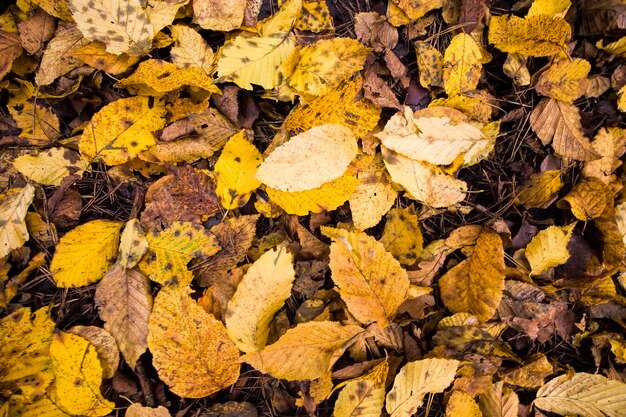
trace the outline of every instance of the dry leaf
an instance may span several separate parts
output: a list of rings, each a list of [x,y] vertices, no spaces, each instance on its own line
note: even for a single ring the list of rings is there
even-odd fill
[[[25,219],[26,213],[35,195],[35,188],[28,183],[23,189],[14,188],[9,190],[0,201],[0,260],[8,255],[11,251],[20,247],[29,239],[29,234],[26,226]]]
[[[572,190],[561,200],[557,203],[557,207],[565,209],[569,208],[578,220],[585,221],[600,217],[604,212],[607,206],[606,194],[610,192],[608,188],[603,182],[596,178],[591,177],[583,180],[576,184]]]
[[[63,178],[71,174],[76,175],[80,177],[89,165],[88,161],[84,160],[75,152],[71,150],[62,148],[52,148],[34,155],[22,155],[14,160],[13,164],[18,171],[31,180],[44,185],[53,185],[60,186]]]
[[[20,38],[17,34],[8,32],[4,30],[0,30],[0,52],[2,52],[0,60],[0,79],[2,79],[6,74],[10,72],[14,61],[22,52],[22,48]]]
[[[194,20],[204,29],[227,32],[238,28],[242,25],[246,6],[246,0],[194,0],[193,4]]]
[[[582,96],[587,88],[589,82],[587,76],[591,68],[589,62],[583,59],[577,58],[572,60],[566,59],[560,60],[553,64],[544,72],[540,76],[534,87],[538,93],[548,97],[570,103]]]
[[[571,238],[573,229],[577,223],[572,223],[570,226],[564,227],[551,226],[546,229],[539,232],[530,242],[526,248],[525,254],[531,267],[531,275],[539,275],[543,273],[548,269],[566,263],[570,256],[567,246]]]
[[[392,49],[398,44],[398,31],[389,23],[385,17],[375,12],[369,12],[365,13],[357,13],[354,17],[354,29],[358,40],[367,46],[372,47],[375,52],[383,52],[388,49]]]
[[[475,90],[478,84],[482,70],[482,53],[480,47],[476,42],[473,37],[465,33],[460,33],[454,37],[445,52],[443,59],[443,77],[444,87],[448,95],[452,96]]]
[[[482,413],[478,405],[470,395],[462,391],[453,391],[448,401],[446,408],[446,417],[482,417]]]
[[[501,16],[492,16],[489,28],[489,42],[502,51],[537,57],[551,56],[567,50],[565,43],[571,38],[571,29],[569,25],[563,18],[544,15],[538,15],[530,16],[525,19],[512,15],[505,15]]]
[[[156,408],[145,407],[136,403],[127,408],[125,416],[128,417],[172,417],[167,408],[160,406]]]
[[[443,56],[437,49],[428,42],[418,41],[416,44],[417,63],[419,71],[419,79],[420,85],[427,88],[433,86],[444,87],[443,74]]]
[[[517,394],[512,390],[504,385],[503,381],[491,385],[488,391],[480,396],[479,405],[484,417],[518,417],[518,412],[519,400]]]
[[[43,86],[53,83],[59,77],[67,73],[81,65],[81,61],[72,55],[90,42],[83,36],[78,28],[74,25],[60,25],[56,30],[54,38],[48,43],[41,59],[41,62],[35,76],[36,85]]]
[[[529,10],[528,11],[527,16],[543,15],[564,17],[567,11],[571,5],[571,0],[534,0]]]
[[[119,351],[115,340],[111,334],[101,327],[93,326],[73,326],[66,332],[82,337],[95,347],[102,369],[102,378],[107,379],[112,378],[117,370],[119,363]]]
[[[149,322],[148,346],[153,356],[153,362],[159,376],[176,395],[189,398],[201,398],[212,394],[234,383],[239,378],[239,351],[229,337],[223,324],[205,311],[191,299],[189,287],[167,286],[161,289],[156,298]]]
[[[194,29],[188,26],[180,25],[174,25],[169,28],[177,45],[171,48],[171,57],[173,62],[180,68],[185,68],[192,66],[200,68],[208,75],[212,75],[214,71],[214,55],[212,50],[201,35]]]
[[[607,185],[615,180],[615,176],[611,174],[623,163],[619,159],[626,151],[626,130],[613,127],[601,129],[596,135],[592,144],[592,148],[602,157],[599,159],[585,162],[583,169],[584,175],[588,177],[595,177],[601,180]]]
[[[36,146],[46,146],[52,143],[60,137],[60,123],[56,114],[48,107],[43,106],[39,104],[34,104],[28,101],[17,107],[9,106],[9,111],[18,126],[22,131],[19,136],[29,141],[30,144]]]
[[[515,199],[516,202],[534,208],[545,208],[551,204],[557,197],[563,185],[561,178],[561,170],[548,170],[543,172],[531,175],[530,180],[522,185]]]
[[[381,237],[380,241],[389,252],[402,264],[407,265],[411,265],[415,263],[422,252],[423,247],[423,238],[418,224],[418,220],[413,205],[405,208],[396,208],[389,211],[386,216],[385,228]]]

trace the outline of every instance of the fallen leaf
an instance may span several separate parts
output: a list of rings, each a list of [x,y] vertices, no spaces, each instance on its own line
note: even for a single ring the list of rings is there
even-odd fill
[[[605,210],[607,206],[606,196],[609,191],[607,187],[603,182],[596,178],[591,177],[583,180],[576,184],[572,190],[556,204],[559,208],[570,209],[572,213],[578,220],[585,221],[597,218],[601,216]]]
[[[539,354],[534,356],[530,362],[522,366],[512,370],[503,375],[503,381],[511,385],[527,388],[537,388],[543,385],[546,377],[550,376],[554,372],[553,367],[545,355]]]
[[[95,347],[102,369],[102,378],[107,379],[112,378],[117,370],[119,363],[119,351],[115,340],[111,334],[101,327],[93,326],[73,326],[66,332],[82,337]]]
[[[484,417],[518,417],[519,396],[512,390],[504,385],[503,380],[492,385],[488,391],[480,396],[479,403],[480,408]]]
[[[194,0],[193,4],[194,20],[204,29],[227,32],[238,28],[242,25],[243,21],[246,4],[246,0],[237,0],[233,1],[219,0]]]
[[[545,208],[551,204],[557,197],[559,192],[563,186],[561,179],[561,170],[548,170],[543,172],[531,175],[530,180],[523,184],[518,193],[515,199],[516,202],[534,208]]]
[[[587,88],[589,82],[587,76],[591,68],[590,63],[583,59],[577,58],[572,60],[564,59],[552,64],[547,70],[540,75],[535,87],[536,91],[540,94],[555,99],[570,103],[582,96]]]
[[[155,407],[157,408],[146,407],[136,403],[135,403],[126,409],[125,417],[172,417],[166,407],[161,406]]]
[[[585,162],[583,169],[584,175],[588,177],[595,177],[601,180],[608,185],[616,179],[613,173],[622,163],[619,158],[626,152],[626,130],[618,128],[611,127],[601,129],[596,135],[591,145],[594,150],[601,156],[599,159]]]
[[[537,57],[550,56],[566,51],[566,42],[571,38],[571,29],[568,23],[562,18],[540,14],[528,17],[524,19],[513,15],[492,16],[489,28],[489,42],[502,51]]]
[[[539,275],[543,273],[548,269],[566,263],[570,256],[567,246],[571,238],[573,229],[577,223],[572,223],[570,226],[564,227],[551,226],[539,232],[530,242],[526,248],[525,254],[532,268],[530,273],[533,275]]]
[[[532,16],[541,15],[555,16],[564,17],[571,4],[571,0],[534,0],[527,14],[528,17]]]
[[[443,57],[440,51],[427,42],[419,41],[416,44],[417,63],[419,72],[419,79],[420,85],[426,88],[433,86],[444,87],[443,74]]]
[[[193,398],[201,398],[212,394],[236,382],[239,376],[239,351],[234,343],[230,340],[223,324],[205,311],[191,299],[189,287],[167,286],[161,289],[157,295],[149,321],[148,346],[153,356],[153,363],[160,377],[174,393],[182,397]]]
[[[171,48],[171,52],[172,61],[180,68],[185,68],[192,66],[200,68],[208,75],[212,75],[214,71],[214,53],[202,36],[194,29],[188,26],[180,25],[173,25],[169,28],[177,45]]]
[[[385,398],[385,383],[389,367],[388,363],[385,361],[370,370],[366,374],[348,381],[337,397],[334,408],[334,415],[337,417],[354,417],[377,416],[381,414]]]
[[[478,405],[470,395],[462,391],[455,391],[452,392],[446,407],[446,417],[482,417],[482,413]]]
[[[382,52],[388,49],[392,49],[398,44],[398,31],[389,23],[385,17],[375,12],[367,12],[365,13],[359,13],[354,16],[355,24],[354,29],[358,40],[365,45],[373,48],[374,52]]]
[[[101,42],[95,41],[86,44],[77,48],[73,48],[64,53],[63,57],[73,57],[92,67],[105,72],[111,75],[118,75],[126,72],[139,61],[140,57],[123,54],[118,55],[112,54],[106,51],[106,46]],[[80,36],[83,36],[77,31]]]
[[[318,33],[325,31],[334,31],[334,25],[326,0],[306,0],[302,2],[302,9],[300,14],[294,23],[294,27],[300,30]]]
[[[409,206],[405,208],[396,208],[389,211],[386,215],[385,227],[382,235],[380,241],[389,252],[403,265],[411,265],[415,263],[422,252],[423,246],[423,239],[421,231],[418,224],[418,220],[413,206]]]
[[[28,101],[17,108],[9,105],[9,111],[18,126],[22,130],[19,136],[27,140],[31,145],[38,146],[46,146],[57,140],[60,136],[60,123],[56,114],[48,107],[32,103]]]
[[[29,239],[29,233],[25,222],[25,218],[28,208],[31,204],[35,194],[35,189],[32,185],[28,184],[23,188],[14,188],[9,190],[0,201],[0,260],[8,255],[11,251],[20,247]]]
[[[17,34],[8,32],[4,30],[0,30],[0,49],[2,57],[0,61],[0,79],[2,79],[6,74],[10,72],[13,62],[22,52],[22,48],[20,38]]]
[[[52,40],[47,45],[41,58],[41,62],[35,76],[35,81],[37,85],[42,86],[51,84],[58,78],[81,65],[81,61],[72,55],[87,45],[89,41],[85,39],[78,28],[74,25],[63,24],[58,27]]]
[[[453,38],[446,50],[443,59],[443,77],[444,87],[448,95],[452,96],[475,90],[478,84],[482,70],[482,65],[481,61],[482,57],[481,49],[472,36],[465,33],[460,33]]]
[[[76,175],[80,177],[89,165],[88,161],[84,160],[75,152],[71,150],[62,148],[51,148],[36,155],[22,155],[14,160],[13,164],[19,172],[31,180],[44,185],[53,185],[60,186],[63,179],[70,174]]]

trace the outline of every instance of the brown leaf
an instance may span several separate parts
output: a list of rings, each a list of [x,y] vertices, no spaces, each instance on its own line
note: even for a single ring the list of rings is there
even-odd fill
[[[0,79],[6,75],[11,69],[14,60],[21,54],[22,48],[20,43],[20,39],[16,34],[1,30],[0,31]]]
[[[375,52],[382,52],[393,49],[396,45],[398,41],[398,36],[397,29],[390,24],[385,17],[375,12],[368,12],[366,13],[359,13],[355,15],[355,30],[357,39],[366,45],[372,47]]]
[[[401,110],[402,108],[395,94],[383,79],[379,77],[372,71],[366,71],[365,79],[363,86],[365,94],[365,98],[369,99],[373,103],[377,106],[382,107],[389,107]]]
[[[25,21],[18,23],[19,35],[21,40],[22,46],[27,53],[32,55],[38,52],[43,48],[43,44],[52,38],[55,30],[55,20],[42,9],[39,9],[31,18]]]

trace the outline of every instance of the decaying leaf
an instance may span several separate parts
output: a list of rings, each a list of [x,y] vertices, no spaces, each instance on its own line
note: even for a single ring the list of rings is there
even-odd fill
[[[243,352],[254,352],[262,350],[265,346],[270,329],[269,325],[275,314],[282,306],[291,293],[291,287],[295,278],[295,272],[293,268],[293,255],[288,252],[284,245],[267,252],[252,264],[239,284],[237,290],[228,304],[225,319],[226,328],[232,339]],[[263,287],[263,291],[258,290]]]
[[[537,92],[545,96],[555,99],[570,103],[582,96],[587,88],[588,83],[587,76],[591,68],[589,62],[581,58],[577,58],[573,60],[565,59],[558,61],[550,66],[546,71],[542,73],[535,85]]]
[[[135,403],[126,409],[125,417],[171,417],[171,415],[166,407],[160,406],[153,408],[143,406],[137,403]]]
[[[193,5],[194,17],[197,22],[203,29],[207,29],[226,32],[238,28],[242,25],[243,21],[246,4],[246,0],[225,1],[227,0],[194,0]]]
[[[346,383],[339,395],[335,404],[334,413],[335,417],[362,417],[380,415],[382,410],[385,398],[385,383],[389,367],[388,363],[385,361],[370,370],[365,375],[353,379]]]
[[[299,191],[311,190],[342,176],[357,153],[357,142],[353,133],[343,125],[337,124],[327,124],[314,127],[292,138],[286,143],[280,146],[270,153],[257,170],[256,177],[262,182],[271,188],[292,193]]]
[[[22,50],[20,39],[17,34],[8,32],[4,30],[0,30],[0,51],[2,51],[0,62],[0,79],[4,77],[11,69],[14,60],[21,54]]]
[[[27,184],[25,187],[20,189],[16,188],[9,190],[0,201],[0,259],[4,258],[14,249],[21,247],[29,238],[29,234],[26,226],[25,219],[26,213],[34,197],[35,191],[33,185]]]
[[[610,192],[606,185],[597,178],[591,177],[581,181],[561,200],[556,205],[561,208],[570,209],[572,213],[578,220],[585,221],[600,217],[604,212],[607,207],[606,195]]]
[[[588,177],[595,177],[608,184],[615,180],[613,173],[622,163],[619,159],[626,151],[626,130],[612,127],[611,128],[601,129],[596,135],[592,144],[592,148],[601,156],[598,160],[586,161],[582,172]]]
[[[45,185],[53,185],[60,186],[63,178],[71,174],[82,176],[83,171],[88,168],[88,161],[84,160],[75,152],[69,149],[57,148],[52,148],[35,155],[24,155],[17,158],[13,161],[13,165],[25,176],[35,182]]]
[[[540,14],[527,17],[526,19],[511,15],[495,16],[491,18],[489,29],[489,42],[499,49],[504,52],[540,57],[554,55],[566,51],[566,43],[571,36],[571,29],[568,23],[561,17],[554,17]]]
[[[407,274],[400,264],[390,253],[386,251],[384,245],[362,232],[348,232],[342,229],[323,228],[323,233],[333,239],[330,249],[330,265],[333,280],[341,297],[345,302],[352,315],[363,324],[369,324],[375,322],[382,328],[387,326],[399,307],[408,298],[409,282]]]
[[[448,309],[455,313],[464,312],[476,315],[480,321],[486,321],[494,314],[502,297],[502,292],[504,288],[504,252],[500,236],[492,230],[484,228],[480,233],[470,256],[454,267],[439,279],[442,300]]]
[[[76,25],[71,25],[63,24],[58,27],[53,38],[47,45],[45,49],[35,76],[36,85],[43,86],[53,83],[56,79],[81,65],[81,61],[73,55],[79,51],[90,42],[83,37],[82,33]]]
[[[391,417],[408,417],[414,414],[422,404],[424,396],[429,393],[438,393],[442,392],[451,384],[454,379],[457,368],[460,362],[453,359],[441,359],[433,358],[410,362],[403,367],[396,376],[394,382],[392,389],[387,393],[386,400],[386,409]]]
[[[174,25],[169,28],[177,45],[171,48],[172,61],[180,68],[185,68],[190,66],[194,66],[202,69],[207,75],[211,75],[214,71],[214,53],[202,36],[195,30],[189,26],[179,25]]]
[[[320,377],[330,370],[335,362],[351,342],[364,330],[360,327],[353,325],[343,326],[337,322],[323,321],[317,321],[300,324],[289,330],[273,344],[258,352],[249,353],[243,356],[241,360],[248,363],[261,372],[268,373],[278,378],[290,380],[303,380],[308,379],[312,380]]]
[[[93,326],[80,326],[72,326],[67,332],[82,337],[95,347],[102,369],[102,378],[107,379],[112,378],[117,370],[119,363],[119,351],[115,340],[110,333],[101,327]]]
[[[54,142],[60,135],[60,123],[56,114],[48,107],[27,101],[18,107],[9,106],[9,110],[18,127],[23,129],[19,136],[27,140],[34,146],[45,146]]]
[[[446,408],[446,417],[482,417],[482,414],[478,405],[472,396],[462,391],[453,391],[448,401]]]
[[[50,270],[56,285],[61,288],[78,287],[85,286],[99,281],[110,267],[118,249],[121,225],[119,222],[106,220],[93,220],[77,227],[67,233],[60,239],[50,265]]]
[[[165,286],[157,295],[149,321],[148,346],[153,356],[153,362],[160,377],[174,393],[183,397],[200,398],[210,395],[234,383],[239,376],[239,351],[236,346],[230,339],[223,324],[201,308],[189,295],[190,288],[177,286]]]
[[[386,250],[393,254],[396,259],[402,264],[407,265],[411,265],[415,263],[422,251],[423,239],[413,205],[406,208],[396,208],[391,210],[387,213],[384,231],[380,239]]]
[[[530,242],[526,248],[525,254],[531,266],[531,274],[536,275],[541,274],[550,268],[563,264],[569,259],[570,255],[567,246],[571,238],[573,229],[577,223],[572,223],[570,226],[562,228],[555,226],[551,226],[546,229],[539,232]]]

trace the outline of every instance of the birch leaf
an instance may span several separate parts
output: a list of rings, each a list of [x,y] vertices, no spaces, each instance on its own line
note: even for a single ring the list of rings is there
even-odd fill
[[[295,136],[288,141],[271,152],[257,170],[256,177],[265,184],[270,187],[281,191],[292,192],[311,190],[340,177],[344,174],[350,163],[356,156],[358,150],[357,141],[351,130],[341,124],[327,124],[314,127],[305,132]]]
[[[137,403],[135,403],[128,407],[126,411],[125,417],[172,417],[167,408],[160,406],[155,408],[147,407],[141,405]]]
[[[451,384],[454,379],[457,368],[461,362],[451,359],[444,359],[433,358],[410,362],[403,367],[396,376],[392,388],[386,396],[386,409],[391,417],[408,417],[414,414],[422,404],[424,396],[428,393],[438,393],[442,392]]]
[[[81,61],[72,55],[90,42],[83,36],[78,28],[74,25],[60,25],[57,29],[54,37],[47,45],[45,49],[35,76],[36,85],[43,86],[53,83],[56,79],[81,65]]]
[[[261,372],[268,373],[277,378],[291,380],[311,380],[322,377],[330,370],[335,362],[356,336],[364,331],[361,327],[353,325],[343,326],[337,322],[323,321],[301,323],[288,331],[273,344],[268,346],[260,352],[254,352],[244,355],[241,360],[248,363]]]
[[[6,74],[10,72],[14,61],[22,52],[22,48],[20,38],[17,34],[9,32],[4,30],[0,30],[0,51],[2,52],[0,60],[0,79],[2,79]]]
[[[243,132],[240,132],[229,139],[224,147],[220,156],[213,170],[218,174],[217,179],[216,193],[220,200],[221,206],[228,210],[243,207],[248,201],[252,192],[260,186],[261,182],[256,177],[257,170],[262,161],[261,154],[254,145],[244,138]]]
[[[626,384],[618,381],[609,379],[601,375],[584,373],[577,373],[572,376],[566,374],[553,379],[540,388],[537,393],[537,397],[532,404],[543,410],[563,415],[578,415],[588,417],[600,417],[607,416],[618,417],[626,415]]]
[[[50,271],[57,287],[64,288],[85,286],[99,281],[110,267],[117,252],[121,226],[120,222],[105,220],[92,220],[75,228],[67,233],[60,239],[50,265]]]
[[[200,68],[208,75],[212,75],[214,71],[214,55],[212,50],[202,36],[195,30],[189,26],[179,25],[172,25],[170,30],[177,45],[171,48],[171,55],[172,61],[180,68],[185,68],[191,66]]]
[[[189,287],[167,286],[161,289],[156,298],[149,322],[148,346],[153,356],[153,362],[160,379],[167,384],[172,392],[182,397],[193,398],[201,398],[212,394],[234,383],[239,378],[239,350],[229,338],[224,325],[210,314],[204,311],[189,295]]]
[[[571,103],[583,95],[589,83],[587,76],[591,68],[590,62],[580,58],[576,58],[572,60],[564,59],[552,64],[546,71],[541,74],[535,86],[536,91],[540,94],[558,100]]]
[[[480,321],[485,322],[494,314],[503,295],[504,285],[504,251],[501,238],[497,233],[489,229],[483,228],[479,235],[474,248],[470,256],[451,269],[439,279],[441,297],[446,307],[454,313],[466,312],[477,316]]]
[[[442,169],[427,162],[413,160],[387,149],[388,148],[382,147],[382,155],[387,169],[393,181],[399,184],[406,189],[412,199],[432,207],[447,207],[464,200],[467,189],[466,183],[444,173]]]
[[[443,59],[443,80],[446,93],[450,96],[458,95],[476,89],[482,72],[482,65],[481,61],[482,55],[481,49],[472,36],[464,33],[460,33],[454,37],[445,52]]]
[[[530,123],[532,128],[544,145],[552,144],[553,149],[560,156],[582,161],[597,159],[599,156],[593,149],[589,141],[583,134],[578,108],[573,104],[553,99],[544,99],[535,107],[530,116]]]
[[[443,58],[442,53],[428,42],[418,41],[416,44],[417,63],[419,71],[419,77],[420,85],[426,88],[433,86],[444,87],[443,74]]]
[[[366,374],[360,377],[353,379],[345,384],[345,386],[339,394],[335,403],[334,412],[334,417],[376,417],[381,415],[382,410],[385,398],[385,383],[389,367],[388,363],[385,361],[373,368]]]
[[[66,332],[82,337],[95,347],[102,369],[102,378],[107,379],[112,378],[116,372],[119,365],[119,351],[115,340],[111,334],[101,327],[93,326],[82,326],[78,325],[70,328]]]
[[[112,102],[104,107],[94,115],[79,140],[79,150],[84,157],[94,160],[101,160],[110,165],[119,165],[127,162],[132,158],[155,144],[152,132],[161,129],[165,123],[164,115],[165,111],[164,102],[147,97],[138,96],[120,99]]]
[[[9,190],[0,201],[0,259],[4,258],[14,249],[21,247],[25,242],[29,240],[29,235],[25,221],[26,213],[35,195],[35,190],[32,185],[28,184],[23,188],[19,189],[15,188]]]
[[[63,179],[68,175],[73,174],[80,177],[88,167],[89,163],[72,150],[60,148],[52,148],[33,155],[22,155],[14,160],[13,164],[18,171],[31,180],[44,185],[51,185],[60,186]]]
[[[270,330],[270,324],[276,312],[283,306],[285,301],[291,294],[291,288],[296,275],[293,266],[293,255],[288,252],[284,245],[267,252],[252,264],[239,284],[235,293],[229,303],[225,318],[226,329],[231,338],[243,352],[254,352],[264,349]]]
[[[341,297],[345,302],[351,314],[363,324],[377,323],[382,328],[387,326],[401,304],[408,298],[409,284],[408,275],[397,260],[385,249],[384,245],[365,233],[359,232],[348,232],[342,229],[323,228],[323,233],[333,239],[330,249],[330,265],[333,280]]]
[[[531,275],[540,275],[548,269],[563,264],[569,259],[570,255],[567,246],[571,238],[573,229],[576,223],[572,223],[572,225],[563,228],[555,226],[551,226],[546,229],[539,232],[530,242],[527,246],[525,253],[532,269]]]
[[[583,180],[576,184],[565,197],[557,203],[557,207],[565,209],[569,208],[578,220],[585,221],[600,217],[604,212],[607,206],[606,194],[610,192],[606,185],[599,179],[592,177]]]
[[[29,141],[29,143],[35,146],[45,146],[50,144],[60,137],[60,123],[56,114],[48,107],[38,104],[34,104],[28,101],[21,105],[19,109],[9,105],[9,111],[18,126],[22,131],[19,136]]]
[[[512,15],[504,15],[502,16],[493,16],[490,22],[489,31],[489,42],[502,51],[537,57],[550,56],[566,51],[566,42],[571,38],[571,29],[568,23],[561,17],[553,17],[546,15],[534,15],[525,19]]]
[[[518,417],[519,396],[512,390],[505,386],[504,382],[501,381],[491,385],[485,393],[480,396],[479,405],[484,417]]]
[[[60,332],[54,336],[50,346],[50,353],[56,378],[53,386],[55,402],[62,409],[70,414],[91,417],[105,416],[113,410],[115,405],[101,396],[100,389],[103,373],[95,346],[82,337],[70,333]]]
[[[238,28],[242,25],[246,6],[246,0],[193,0],[193,6],[194,18],[203,29],[207,29],[227,32]]]
[[[145,12],[142,7],[140,0],[69,0],[72,16],[76,22],[79,29],[86,38],[93,41],[102,41],[106,46],[107,52],[118,55],[124,53],[131,55],[144,55],[151,48],[154,31]]]
[[[117,262],[123,267],[127,269],[133,268],[140,260],[148,248],[148,242],[141,226],[137,219],[132,219],[127,222],[120,239],[119,252]]]
[[[104,327],[115,339],[124,358],[129,365],[134,368],[139,358],[145,351],[147,347],[148,321],[152,306],[152,297],[149,280],[145,276],[135,269],[124,269],[121,264],[115,264],[96,286],[95,302],[99,309],[99,314],[104,323]]]

